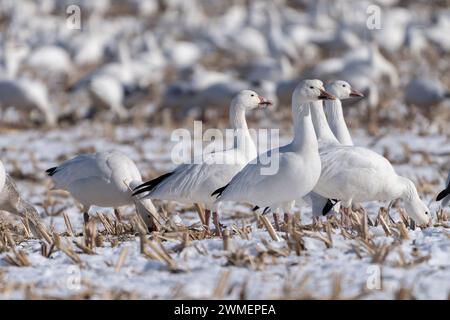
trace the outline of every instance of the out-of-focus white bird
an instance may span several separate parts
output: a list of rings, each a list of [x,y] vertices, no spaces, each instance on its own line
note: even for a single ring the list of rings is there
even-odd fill
[[[429,107],[438,104],[446,99],[450,99],[450,91],[440,82],[436,79],[424,78],[414,78],[407,86],[405,92],[405,102],[409,104],[415,105],[419,107]]]
[[[57,116],[55,111],[49,101],[47,88],[44,84],[36,80],[23,78],[19,79],[0,79],[0,106],[4,108],[13,107],[20,111],[30,113],[36,110],[40,111],[45,117],[45,120],[48,125],[53,126],[56,124]]]
[[[98,75],[92,78],[89,85],[89,91],[92,102],[92,106],[93,110],[97,110],[97,108],[110,109],[116,115],[121,119],[126,119],[128,115],[128,112],[123,105],[124,94],[122,85],[115,78],[105,74],[106,75]]]
[[[52,45],[38,47],[31,51],[26,61],[26,64],[31,67],[37,72],[42,73],[58,74],[62,74],[67,76],[72,70],[72,64],[70,56],[66,50],[60,47]]]
[[[150,199],[139,200],[132,197],[132,189],[136,187],[142,183],[141,175],[135,164],[132,160],[122,153],[117,151],[108,151],[91,154],[83,154],[64,162],[57,167],[51,168],[46,171],[55,184],[55,189],[62,189],[70,192],[72,196],[82,204],[85,222],[89,220],[89,210],[91,206],[110,207],[114,208],[117,217],[120,218],[118,208],[133,203],[135,204],[137,213],[140,215],[151,231],[159,228],[161,222],[158,214],[153,204]]]

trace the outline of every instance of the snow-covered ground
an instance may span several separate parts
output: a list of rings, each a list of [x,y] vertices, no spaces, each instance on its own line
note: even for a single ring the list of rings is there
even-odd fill
[[[376,141],[359,131],[354,132],[356,144],[367,145],[379,152],[387,152],[399,173],[415,180],[434,216],[434,226],[424,229],[408,230],[405,236],[391,223],[391,235],[387,237],[381,225],[369,227],[368,241],[362,239],[356,227],[343,234],[340,227],[330,228],[330,240],[324,228],[309,231],[310,211],[308,207],[301,208],[301,221],[298,240],[290,232],[288,242],[284,232],[278,233],[283,241],[273,241],[247,205],[227,205],[221,221],[231,232],[228,249],[224,251],[224,240],[214,236],[202,239],[197,212],[191,208],[176,204],[163,204],[169,215],[179,213],[183,226],[161,233],[160,240],[170,258],[170,263],[158,257],[148,257],[140,253],[140,239],[136,232],[126,232],[118,235],[103,233],[103,244],[94,248],[95,254],[87,254],[75,246],[74,241],[82,243],[82,215],[70,196],[48,193],[49,183],[43,172],[46,168],[58,163],[63,158],[82,151],[114,149],[122,150],[135,160],[145,176],[149,177],[172,167],[168,155],[172,146],[167,129],[120,125],[108,130],[98,123],[83,122],[74,127],[48,131],[27,130],[2,132],[0,136],[0,147],[8,170],[18,176],[14,167],[19,168],[23,178],[18,180],[19,187],[26,197],[37,205],[46,225],[62,236],[64,245],[71,248],[80,259],[76,263],[65,253],[57,249],[46,258],[42,253],[42,241],[29,240],[17,243],[15,250],[24,252],[29,260],[29,266],[13,266],[7,257],[16,257],[11,250],[0,253],[0,297],[4,299],[42,297],[77,298],[251,298],[392,298],[447,299],[450,292],[450,221],[437,222],[436,213],[439,207],[432,199],[442,185],[444,173],[439,170],[445,163],[445,158],[435,154],[436,149],[444,154],[450,150],[442,147],[447,140],[444,136],[434,135],[420,136],[393,130]],[[46,216],[46,212],[56,212],[62,207],[73,224],[75,238],[65,234],[66,226],[62,215]],[[375,221],[380,206],[388,204],[369,203],[364,205],[371,221]],[[411,153],[408,163],[402,163],[406,148],[398,148],[404,143],[410,147]],[[101,212],[114,217],[109,209],[95,208],[90,213]],[[396,208],[391,208],[391,215],[396,222],[401,220]],[[117,267],[120,254],[125,254],[123,264]],[[161,251],[157,237],[150,240]],[[103,224],[97,222],[99,232],[104,231]],[[148,251],[155,253],[155,249],[148,245]],[[184,239],[185,232],[193,239]],[[127,213],[132,214],[134,208],[128,208]],[[31,183],[29,176],[36,177]]]
[[[0,0],[0,159],[26,199],[37,208],[47,231],[45,240],[30,239],[18,217],[0,213],[0,298],[104,298],[108,299],[129,298],[332,298],[391,299],[395,298],[446,299],[450,294],[450,208],[441,209],[434,199],[443,186],[450,167],[450,93],[450,50],[449,41],[450,10],[444,1],[276,0],[174,0],[168,1]],[[91,208],[95,223],[83,231],[83,217],[77,203],[65,192],[53,191],[45,170],[79,154],[116,149],[133,158],[146,180],[173,169],[171,135],[176,128],[194,129],[192,119],[202,119],[205,128],[226,128],[229,102],[238,91],[249,88],[274,101],[273,109],[251,115],[250,128],[280,128],[282,145],[292,138],[290,100],[294,86],[305,77],[328,81],[342,79],[364,93],[366,97],[351,107],[344,103],[345,117],[356,145],[369,147],[390,159],[398,173],[412,179],[433,216],[433,225],[425,229],[415,228],[401,215],[402,202],[396,202],[386,215],[387,203],[364,203],[368,218],[357,211],[350,222],[341,221],[340,215],[323,220],[321,225],[312,225],[310,207],[296,208],[295,225],[278,234],[281,241],[273,241],[260,215],[244,204],[226,204],[220,220],[229,232],[228,241],[204,233],[194,206],[155,201],[156,207],[169,221],[159,233],[143,236],[133,217],[134,207],[123,208],[124,223],[117,222],[111,209]]]

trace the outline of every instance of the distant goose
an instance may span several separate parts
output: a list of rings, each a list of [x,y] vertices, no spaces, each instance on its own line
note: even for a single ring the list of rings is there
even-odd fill
[[[46,86],[42,83],[38,81],[24,78],[18,79],[0,79],[0,107],[6,108],[9,107],[15,107],[18,111],[30,113],[37,110],[41,112],[45,117],[46,123],[51,126],[55,125],[57,121],[57,116],[49,101],[48,92]]]
[[[55,188],[65,190],[71,193],[71,195],[83,205],[84,219],[86,223],[89,219],[89,210],[92,205],[103,207],[111,207],[115,209],[116,216],[120,217],[118,208],[133,203],[135,204],[137,212],[143,219],[149,228],[148,230],[157,228],[159,221],[157,212],[150,199],[141,201],[133,198],[131,189],[134,188],[142,183],[141,175],[134,162],[121,152],[115,151],[109,151],[107,152],[100,152],[93,154],[83,154],[64,162],[58,167],[51,168],[46,171],[55,183]]]
[[[134,195],[146,193],[145,198],[169,200],[185,203],[204,203],[206,206],[207,221],[212,209],[215,227],[220,234],[220,227],[218,221],[218,215],[219,205],[214,205],[214,199],[211,195],[216,189],[229,182],[233,176],[249,162],[257,156],[257,150],[249,131],[245,116],[246,112],[252,110],[266,107],[272,104],[271,102],[260,96],[256,92],[249,90],[243,90],[232,100],[229,113],[231,127],[236,130],[238,138],[235,142],[233,148],[204,155],[201,163],[187,164],[183,164],[179,166],[173,171],[138,186],[134,191]],[[244,140],[239,142],[239,137]]]
[[[294,137],[291,143],[280,148],[273,149],[258,157],[258,161],[253,161],[247,165],[238,173],[234,176],[230,183],[215,191],[212,195],[217,195],[217,202],[228,201],[246,202],[262,208],[269,207],[274,215],[275,224],[278,228],[278,214],[280,209],[290,211],[294,201],[305,196],[314,188],[320,176],[321,164],[318,149],[318,144],[311,117],[310,102],[326,99],[335,99],[332,95],[326,92],[323,87],[323,83],[319,80],[304,80],[297,87],[292,96],[292,112],[294,124]],[[264,174],[264,168],[268,168],[261,160],[263,156],[278,162],[278,171]]]
[[[443,207],[447,206],[450,202],[450,172],[449,174],[446,183],[446,188],[437,195],[436,201],[441,201],[442,199],[442,204],[441,202],[442,207]]]

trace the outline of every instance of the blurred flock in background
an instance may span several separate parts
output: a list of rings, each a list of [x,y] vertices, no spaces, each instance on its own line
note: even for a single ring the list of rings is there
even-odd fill
[[[447,299],[450,293],[450,213],[433,200],[443,187],[450,167],[450,1],[381,1],[232,0],[26,1],[0,0],[0,158],[23,197],[38,210],[42,239],[35,239],[25,219],[0,211],[0,298],[13,298],[244,298],[391,298]],[[227,204],[220,220],[229,231],[221,238],[204,233],[195,207],[164,201],[153,201],[166,224],[149,236],[134,218],[135,207],[126,207],[119,222],[111,210],[98,207],[91,211],[95,223],[84,229],[79,204],[66,192],[53,191],[45,170],[79,154],[110,150],[121,151],[135,161],[144,179],[150,179],[173,169],[171,132],[177,128],[193,129],[193,120],[202,120],[204,127],[227,128],[229,102],[240,90],[251,89],[275,102],[272,108],[248,116],[252,128],[280,128],[282,144],[292,138],[291,94],[301,79],[346,80],[366,96],[362,99],[344,101],[344,111],[355,145],[367,147],[387,157],[398,172],[414,181],[422,198],[432,211],[433,225],[425,229],[415,228],[402,213],[401,203],[395,203],[387,214],[387,204],[373,203],[364,204],[369,216],[366,229],[357,225],[349,231],[332,219],[319,226],[311,224],[311,209],[306,206],[296,210],[301,219],[295,229],[280,233],[281,241],[273,241],[260,217],[244,204]]]

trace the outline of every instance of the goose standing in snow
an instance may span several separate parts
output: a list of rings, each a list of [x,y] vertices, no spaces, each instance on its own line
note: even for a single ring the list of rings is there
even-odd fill
[[[419,225],[428,224],[430,220],[429,210],[421,200],[412,181],[406,178],[397,175],[394,169],[388,160],[380,155],[366,148],[350,146],[343,146],[333,142],[321,145],[320,154],[322,165],[322,170],[320,178],[313,191],[324,198],[340,200],[345,214],[347,214],[352,203],[371,201],[391,201],[399,198],[403,200],[407,214]],[[316,130],[319,126],[328,135],[332,134],[322,111],[319,121],[315,120]],[[336,85],[329,88],[337,90],[340,85]],[[341,122],[341,126],[345,126],[345,122]],[[339,107],[338,103],[333,107]],[[343,121],[342,117],[339,121]]]
[[[88,223],[89,217],[88,211],[92,205],[103,207],[113,207],[117,218],[121,217],[117,208],[133,203],[135,204],[137,213],[140,215],[150,230],[157,229],[160,222],[158,214],[151,200],[145,200],[141,201],[133,198],[131,190],[142,183],[141,175],[134,162],[121,152],[115,151],[109,151],[92,154],[83,154],[64,162],[57,167],[51,168],[46,171],[55,183],[55,188],[65,190],[71,193],[71,195],[83,205],[84,220]]]
[[[269,106],[271,102],[260,96],[256,92],[249,90],[243,90],[232,100],[229,113],[231,126],[239,136],[235,140],[233,148],[204,155],[201,163],[187,164],[180,165],[175,170],[143,184],[139,186],[135,189],[134,195],[136,195],[148,192],[145,198],[169,200],[185,203],[204,203],[206,206],[206,214],[207,228],[209,223],[209,217],[212,210],[214,223],[216,227],[216,232],[220,235],[220,228],[218,215],[219,205],[213,205],[214,199],[211,195],[213,191],[229,182],[233,176],[247,164],[251,160],[257,157],[257,150],[249,131],[245,117],[246,111],[248,111]],[[238,141],[241,136],[243,141]]]
[[[336,97],[336,99],[325,101],[326,109],[330,115],[327,119],[325,115],[322,101],[313,102],[311,107],[312,119],[318,141],[319,149],[319,155],[322,151],[336,146],[347,145],[353,145],[353,143],[343,116],[341,100],[353,97],[362,97],[363,94],[352,88],[350,84],[342,80],[338,80],[332,82],[325,87],[327,91]],[[336,208],[334,203],[312,191],[310,195],[313,215],[315,217],[328,213],[331,208]],[[331,123],[331,127],[335,128],[335,131],[331,130],[329,123]],[[341,142],[342,140],[345,144]]]
[[[248,164],[233,178],[229,184],[215,191],[212,195],[217,195],[217,201],[230,201],[247,202],[260,207],[269,207],[273,213],[275,222],[278,227],[278,214],[280,209],[290,212],[295,200],[303,197],[312,190],[320,177],[321,165],[318,149],[318,143],[311,117],[310,102],[327,99],[335,99],[332,95],[326,92],[321,80],[304,80],[296,88],[292,97],[292,112],[294,124],[294,137],[291,143],[280,148],[273,149],[258,157],[257,161]],[[279,166],[277,172],[270,174],[263,174],[265,165],[262,164],[261,157],[278,161]]]
[[[449,174],[446,183],[446,188],[437,195],[436,201],[441,201],[442,199],[442,204],[441,202],[442,207],[443,207],[447,206],[450,202],[450,172]]]

